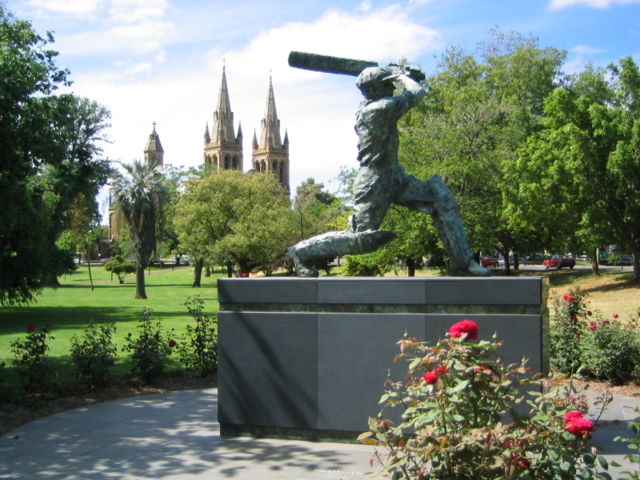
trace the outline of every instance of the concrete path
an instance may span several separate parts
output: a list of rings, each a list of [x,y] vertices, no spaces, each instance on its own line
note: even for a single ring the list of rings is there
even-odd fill
[[[226,439],[220,438],[217,420],[217,389],[206,389],[136,397],[77,409],[50,416],[25,425],[0,438],[0,480],[103,480],[111,479],[134,480],[151,479],[174,480],[216,479],[343,480],[362,479],[370,469],[369,462],[374,449],[362,445],[245,438]],[[618,434],[626,435],[625,425],[621,424],[595,433],[594,442],[604,447],[607,458],[622,461],[627,447],[611,440]],[[625,406],[640,406],[640,399],[619,396],[603,418],[611,420],[628,420],[636,415]]]

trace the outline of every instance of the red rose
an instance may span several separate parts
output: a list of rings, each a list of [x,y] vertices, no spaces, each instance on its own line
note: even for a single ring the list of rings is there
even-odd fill
[[[578,319],[577,316],[572,316],[572,321],[574,324],[578,323]]]
[[[593,330],[592,331],[596,329],[597,328],[595,324],[591,323],[593,324],[591,324],[588,326],[589,330]]]
[[[577,436],[581,436],[586,435],[593,432],[594,426],[592,421],[588,419],[582,417],[580,418],[576,418],[569,421],[565,424],[565,430],[572,434]]]
[[[569,302],[573,302],[575,299],[576,298],[567,294],[566,293],[563,297],[564,300]]]
[[[577,411],[569,411],[565,413],[563,417],[565,421],[569,422],[574,420],[576,419],[583,418],[583,414],[581,411],[575,410]]]
[[[522,470],[526,470],[527,468],[531,467],[531,460],[530,460],[526,457],[522,457],[519,455],[514,454],[516,458],[513,459],[518,463],[518,468],[519,466]]]
[[[423,374],[423,378],[425,382],[429,385],[435,384],[439,378],[437,374],[433,371],[428,371]]]
[[[240,277],[245,278],[249,277],[249,274],[245,272],[244,272],[240,274]]]
[[[32,331],[33,333],[36,329],[36,326],[32,324],[31,324],[27,326],[27,331],[31,333]]]
[[[461,321],[454,324],[450,327],[449,332],[450,336],[456,338],[466,335],[470,340],[477,339],[479,328],[476,322],[471,320],[465,319]]]
[[[620,316],[616,313],[613,313],[612,316],[615,320],[616,319]]]
[[[168,343],[169,347],[173,348],[174,347],[178,344],[177,343],[174,339],[170,339]]]

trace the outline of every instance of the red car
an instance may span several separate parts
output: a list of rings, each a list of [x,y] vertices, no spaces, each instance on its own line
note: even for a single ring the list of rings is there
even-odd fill
[[[494,257],[486,257],[479,260],[481,261],[481,265],[485,267],[497,267],[498,265],[498,259]]]
[[[565,257],[555,256],[549,259],[544,259],[543,264],[546,270],[551,268],[560,269],[564,267],[569,267],[567,268],[573,269],[575,265],[575,259],[572,257]]]

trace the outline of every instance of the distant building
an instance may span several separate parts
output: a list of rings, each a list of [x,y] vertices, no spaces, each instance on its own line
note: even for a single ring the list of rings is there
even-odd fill
[[[204,163],[224,170],[233,169],[243,171],[243,162],[242,129],[239,121],[237,134],[235,133],[233,113],[231,109],[225,68],[223,67],[222,78],[218,98],[217,107],[213,115],[213,121],[211,131],[207,122],[204,137]],[[252,144],[252,170],[260,172],[272,172],[279,180],[289,194],[289,143],[287,132],[281,141],[279,118],[278,120],[272,81],[270,77],[264,117],[261,122],[261,129],[259,141],[255,131]]]

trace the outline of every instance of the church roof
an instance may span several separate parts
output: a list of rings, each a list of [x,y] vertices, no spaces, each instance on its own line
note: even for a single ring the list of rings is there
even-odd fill
[[[153,124],[153,129],[150,135],[144,150],[144,152],[148,152],[152,151],[159,152],[164,152],[163,148],[161,144],[159,136],[156,131],[155,126],[155,121]]]

